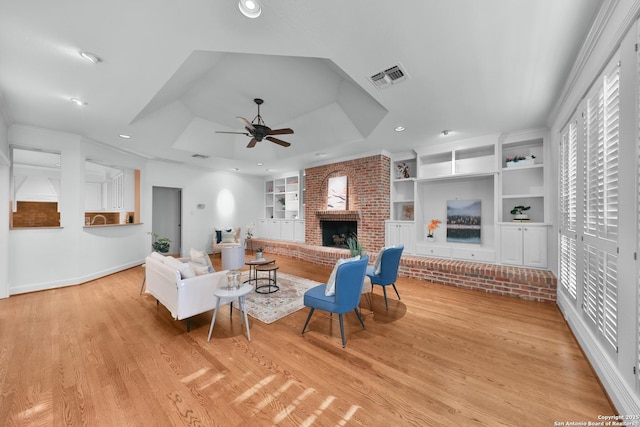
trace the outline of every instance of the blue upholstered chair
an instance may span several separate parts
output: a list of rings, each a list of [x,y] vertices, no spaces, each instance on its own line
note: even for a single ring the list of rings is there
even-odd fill
[[[385,248],[378,257],[375,264],[367,267],[366,274],[370,279],[372,285],[378,285],[382,286],[386,308],[388,311],[388,305],[386,287],[392,285],[400,301],[400,296],[395,285],[398,275],[398,270],[401,257],[404,247],[404,245],[399,245],[393,247]]]
[[[340,326],[343,348],[346,347],[343,322],[343,314],[354,310],[364,330],[365,326],[358,308],[360,300],[367,264],[370,257],[364,256],[360,260],[347,262],[338,266],[336,271],[335,280],[335,295],[330,296],[326,296],[326,291],[327,284],[317,286],[306,291],[304,295],[304,305],[311,308],[307,319],[301,333],[304,333],[315,310],[318,309],[338,314]]]

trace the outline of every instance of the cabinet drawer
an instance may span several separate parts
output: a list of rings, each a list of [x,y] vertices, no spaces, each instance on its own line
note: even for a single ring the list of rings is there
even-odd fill
[[[452,253],[451,248],[437,246],[430,244],[416,244],[416,253],[419,255],[432,256],[450,258]]]
[[[460,259],[465,260],[483,262],[489,262],[494,263],[496,258],[495,251],[491,250],[485,250],[463,249],[453,249],[452,253],[452,257],[456,259]]]

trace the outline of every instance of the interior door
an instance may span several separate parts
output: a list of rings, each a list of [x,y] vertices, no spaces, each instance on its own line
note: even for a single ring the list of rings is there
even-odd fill
[[[169,253],[181,255],[181,192],[181,188],[157,187],[154,186],[152,196],[152,232],[156,234],[160,237],[168,237],[171,241]]]

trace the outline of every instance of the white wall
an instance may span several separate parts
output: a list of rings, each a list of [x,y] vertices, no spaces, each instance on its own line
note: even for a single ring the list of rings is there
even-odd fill
[[[151,249],[151,237],[147,234],[151,229],[151,190],[153,186],[177,187],[183,190],[182,248],[188,251],[191,247],[210,250],[213,228],[229,225],[241,225],[245,231],[247,224],[255,220],[261,211],[263,179],[258,177],[246,177],[230,171],[217,171],[201,170],[146,160],[114,151],[75,135],[21,125],[13,125],[8,130],[7,144],[61,151],[61,228],[8,230],[8,213],[0,228],[0,233],[8,233],[8,246],[4,254],[0,245],[0,267],[5,263],[9,267],[0,271],[8,271],[7,278],[0,282],[0,297],[4,288],[7,295],[77,284],[141,264]],[[141,212],[142,224],[113,227],[84,228],[84,162],[87,157],[127,168],[141,170]],[[0,190],[6,192],[2,200],[9,201],[8,183]],[[204,204],[206,209],[196,209],[197,204]],[[0,145],[3,132],[0,127]]]
[[[142,177],[143,183],[143,206],[150,205],[153,186],[182,188],[182,246],[183,254],[191,248],[205,250],[210,253],[214,229],[230,226],[240,226],[244,237],[247,225],[260,216],[263,206],[263,195],[262,191],[264,179],[259,177],[241,175],[231,171],[208,171],[182,167],[177,165],[149,160]],[[151,231],[151,209],[142,209],[142,221],[147,224],[145,231]],[[205,209],[197,209],[198,204],[205,204]],[[149,236],[147,248],[152,244]]]
[[[9,232],[8,228],[9,220],[9,209],[0,209],[0,298],[5,298],[9,296],[8,274],[9,238]],[[9,197],[9,185],[10,181],[9,177],[10,169],[10,165],[8,157],[8,137],[7,133],[8,129],[7,122],[5,118],[5,112],[0,109],[0,201],[4,201],[4,203],[8,203]],[[0,100],[3,98],[0,93]]]

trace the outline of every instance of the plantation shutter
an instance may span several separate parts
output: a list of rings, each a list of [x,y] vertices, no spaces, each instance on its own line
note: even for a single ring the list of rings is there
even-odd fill
[[[563,289],[575,300],[577,297],[577,289],[576,278],[577,274],[576,267],[576,239],[570,237],[562,234],[561,239],[561,248],[560,271],[560,281]]]
[[[604,175],[604,190],[602,227],[600,237],[611,240],[617,240],[618,232],[618,207],[619,183],[618,179],[619,151],[619,65],[617,61],[604,77],[604,115],[603,119],[604,125],[603,169]]]
[[[585,176],[584,183],[584,230],[585,234],[596,235],[598,228],[598,221],[599,201],[601,198],[600,191],[603,189],[598,185],[603,175],[603,166],[600,164],[603,160],[603,128],[602,123],[603,101],[603,92],[601,86],[596,86],[587,99],[584,126],[584,140],[586,143],[586,148],[584,152],[584,172]]]
[[[577,166],[577,120],[572,120],[561,133],[560,162],[560,207],[561,211],[560,220],[561,224],[560,255],[560,283],[563,289],[576,301],[577,295],[576,246],[576,236],[577,206],[576,202]]]

